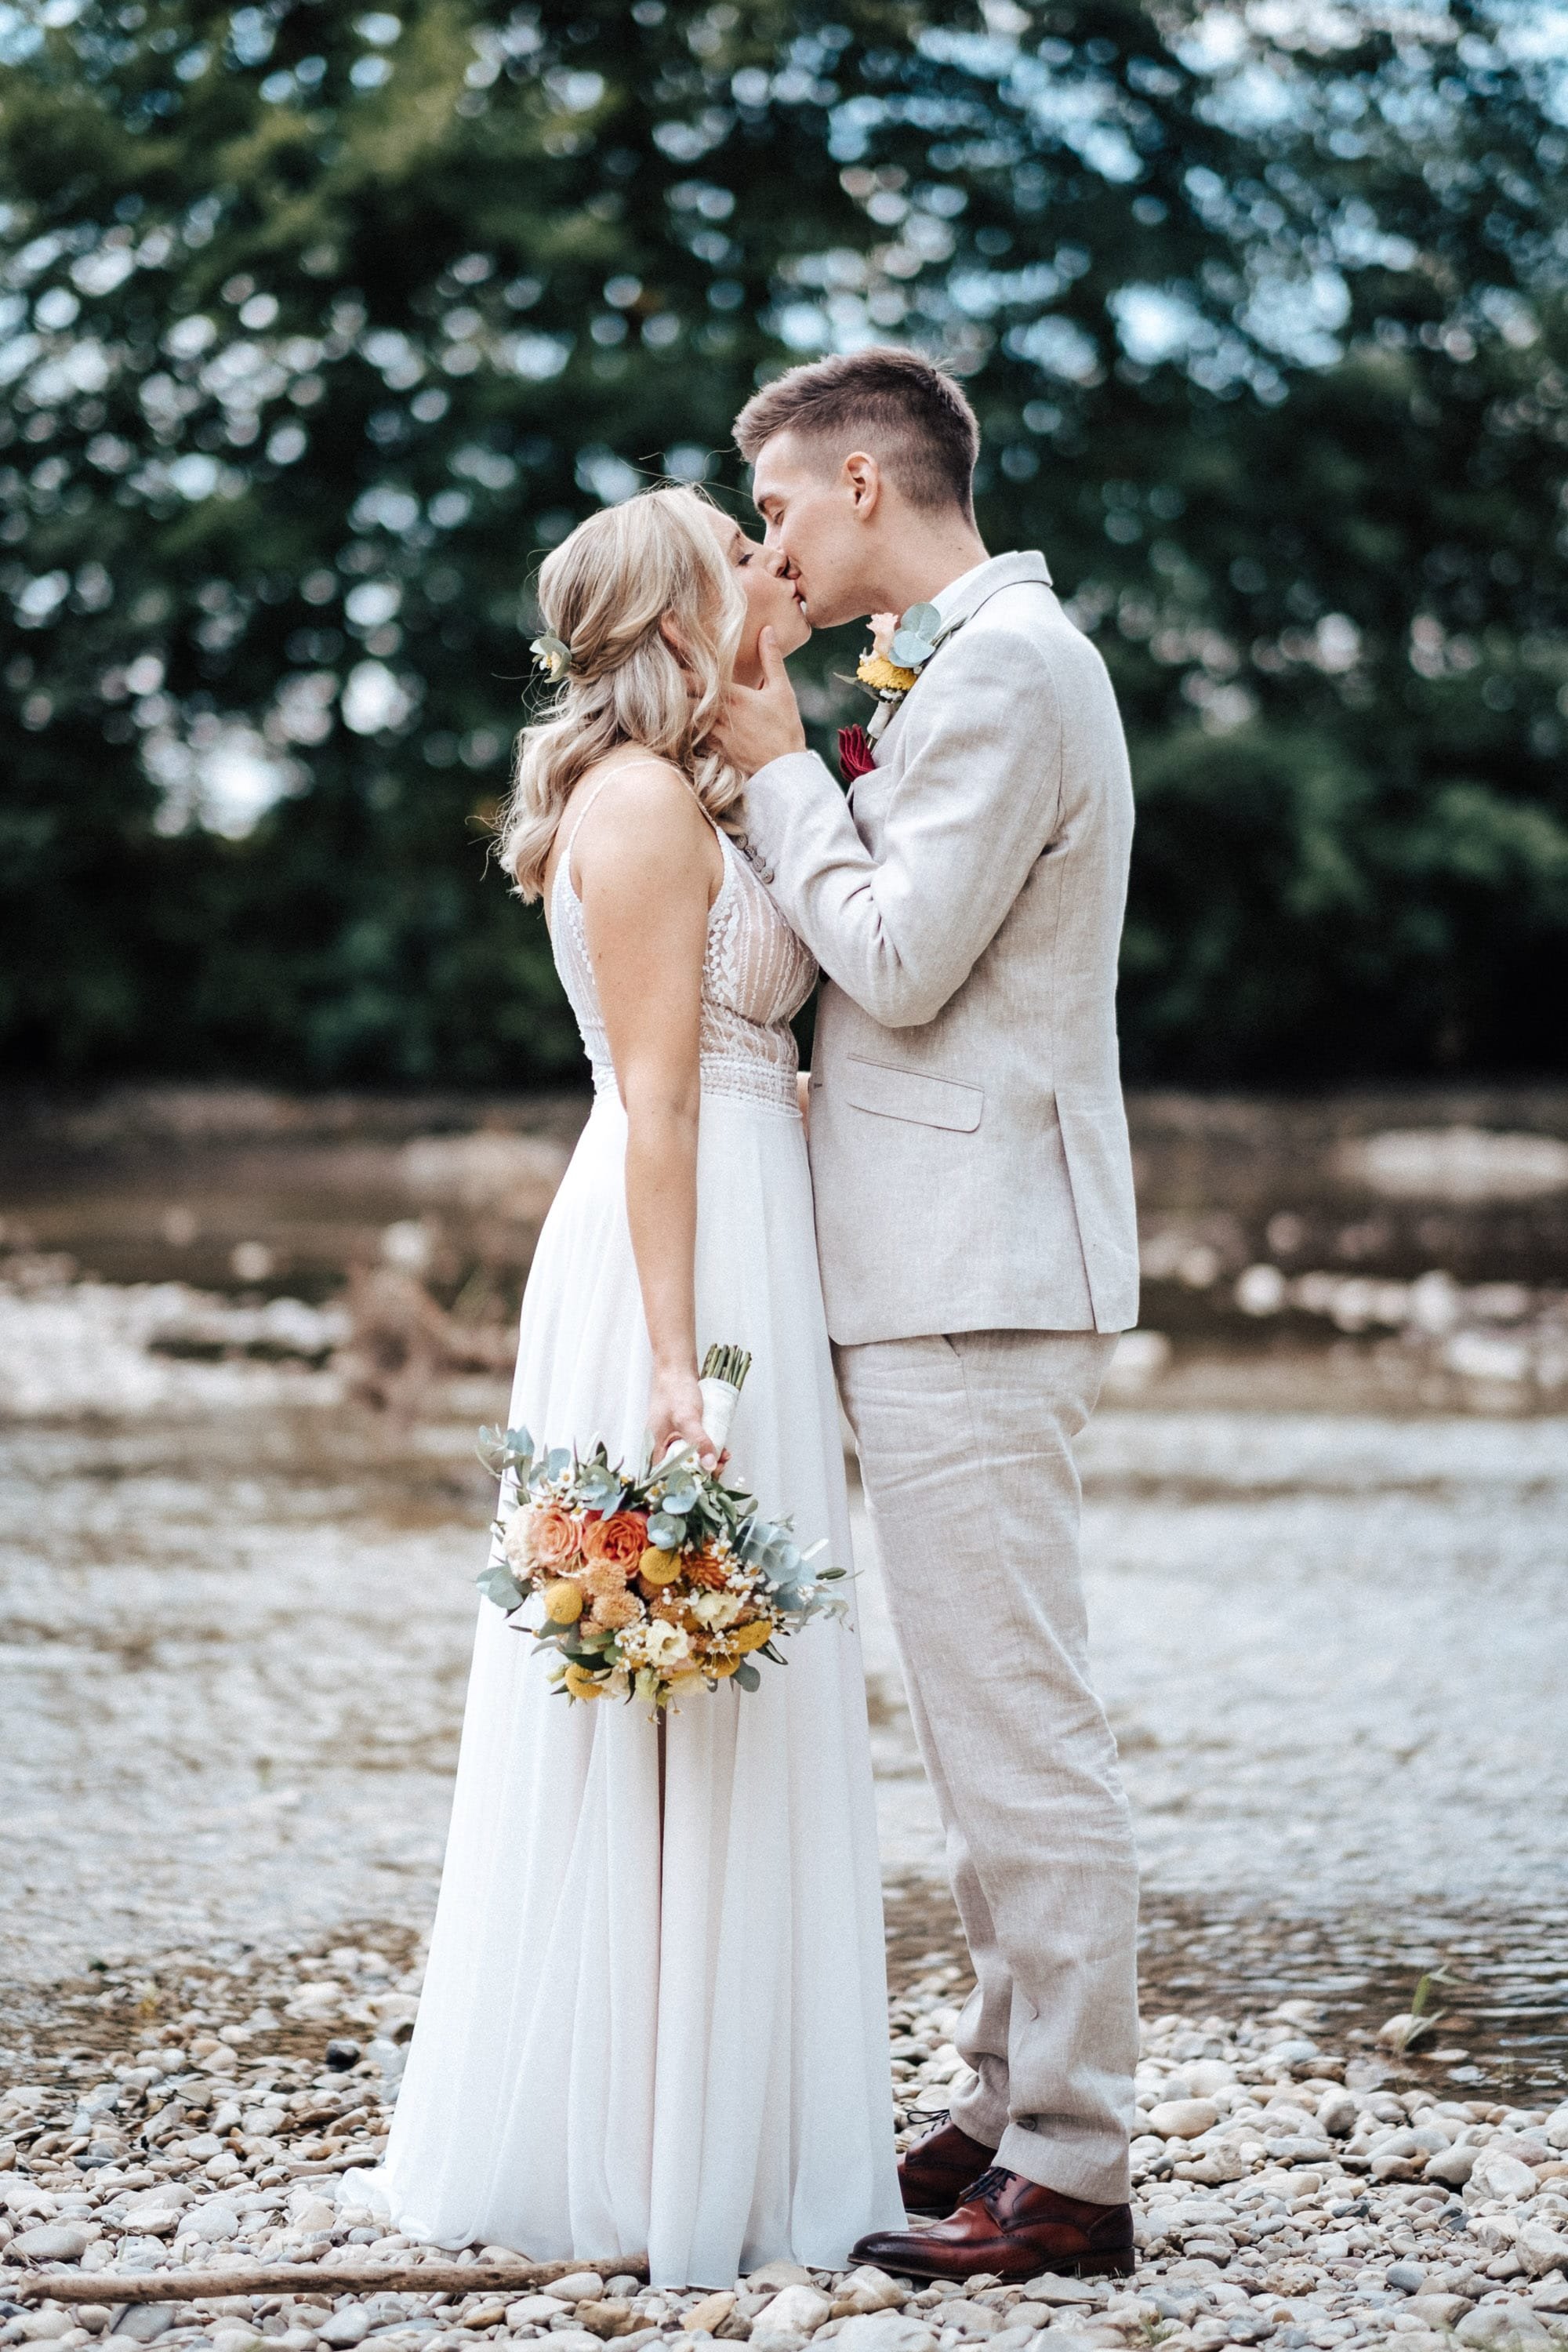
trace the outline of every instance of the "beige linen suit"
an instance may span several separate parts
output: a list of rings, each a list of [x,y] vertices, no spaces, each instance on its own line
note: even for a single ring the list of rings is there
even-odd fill
[[[925,1762],[943,1816],[949,1866],[978,1979],[956,2040],[975,2074],[954,2095],[953,2117],[1016,2171],[1065,2192],[1110,2203],[1126,2197],[1135,2049],[1135,1859],[1111,1736],[1089,1678],[1073,1442],[1091,1412],[1116,1335],[1137,1319],[1138,1264],[1131,1164],[1119,1076],[1113,996],[1133,812],[1125,746],[1111,686],[1097,651],[1065,618],[1037,552],[993,558],[938,598],[942,640],[877,745],[877,770],[857,781],[849,804],[815,754],[781,758],[751,779],[742,846],[824,970],[811,1082],[810,1148],[826,1309]]]

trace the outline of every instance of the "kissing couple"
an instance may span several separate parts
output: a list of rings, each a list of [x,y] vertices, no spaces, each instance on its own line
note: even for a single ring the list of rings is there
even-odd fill
[[[656,1728],[643,1707],[552,1696],[550,1660],[481,1603],[445,1868],[419,2016],[383,2169],[365,2190],[411,2236],[584,2261],[647,2250],[654,2284],[721,2286],[780,2258],[829,2271],[857,2260],[920,2280],[1131,2270],[1128,2153],[1136,2050],[1134,1853],[1111,1734],[1089,1677],[1074,1449],[1138,1299],[1134,1213],[1113,1006],[1132,813],[1122,728],[1100,656],[1063,614],[1038,552],[987,554],[973,519],[976,419],[955,383],[910,350],[875,349],[794,369],[756,394],[736,423],[766,533],[760,544],[694,489],[658,488],[590,518],[545,560],[538,583],[554,699],[521,737],[501,854],[521,898],[544,901],[556,964],[592,1065],[595,1105],[543,1228],[526,1288],[510,1416],[553,1446],[606,1442],[612,1461],[684,1441],[712,1465],[698,1363],[710,1340],[753,1353],[731,1440],[746,1491],[844,1565],[850,1548],[838,1400],[853,1429],[893,1626],[976,1980],[954,2038],[964,2062],[948,2113],[896,2157],[879,1875],[861,1653],[842,1623],[807,1623],[754,1691],[700,1688]],[[876,614],[879,730],[847,799],[806,741],[783,661],[817,628]],[[799,1080],[791,1024],[821,979],[812,1073]]]

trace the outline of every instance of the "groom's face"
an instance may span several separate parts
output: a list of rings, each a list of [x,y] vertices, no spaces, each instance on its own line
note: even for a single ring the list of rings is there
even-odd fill
[[[875,600],[864,583],[870,516],[876,499],[875,466],[868,503],[865,457],[844,461],[785,431],[765,443],[756,456],[752,497],[766,526],[765,545],[781,552],[813,629],[863,618]]]

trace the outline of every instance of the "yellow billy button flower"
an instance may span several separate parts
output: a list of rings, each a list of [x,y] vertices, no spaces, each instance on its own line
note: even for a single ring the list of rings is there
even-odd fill
[[[771,1620],[759,1620],[737,1628],[731,1637],[732,1647],[742,1654],[762,1647],[772,1638],[774,1629]]]
[[[733,1675],[740,1663],[739,1657],[709,1657],[703,1661],[701,1672],[710,1678],[721,1679]]]
[[[656,1586],[664,1586],[675,1582],[681,1570],[681,1556],[678,1551],[662,1549],[650,1546],[643,1550],[637,1562],[637,1573],[647,1582]]]
[[[567,1665],[563,1680],[570,1697],[576,1699],[596,1698],[605,1695],[600,1683],[582,1666],[573,1664]]]
[[[908,692],[917,681],[918,672],[901,667],[882,656],[874,654],[864,657],[858,663],[856,675],[859,682],[878,692]]]
[[[552,1623],[565,1625],[576,1622],[583,1613],[584,1597],[581,1587],[572,1580],[563,1579],[545,1586],[543,1596],[546,1618]]]

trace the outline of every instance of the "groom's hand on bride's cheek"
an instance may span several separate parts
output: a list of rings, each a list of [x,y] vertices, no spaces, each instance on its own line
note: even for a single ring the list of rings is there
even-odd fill
[[[764,682],[757,688],[732,686],[718,731],[724,752],[748,777],[777,759],[806,749],[806,740],[795,696],[773,631],[764,627],[758,641]]]

